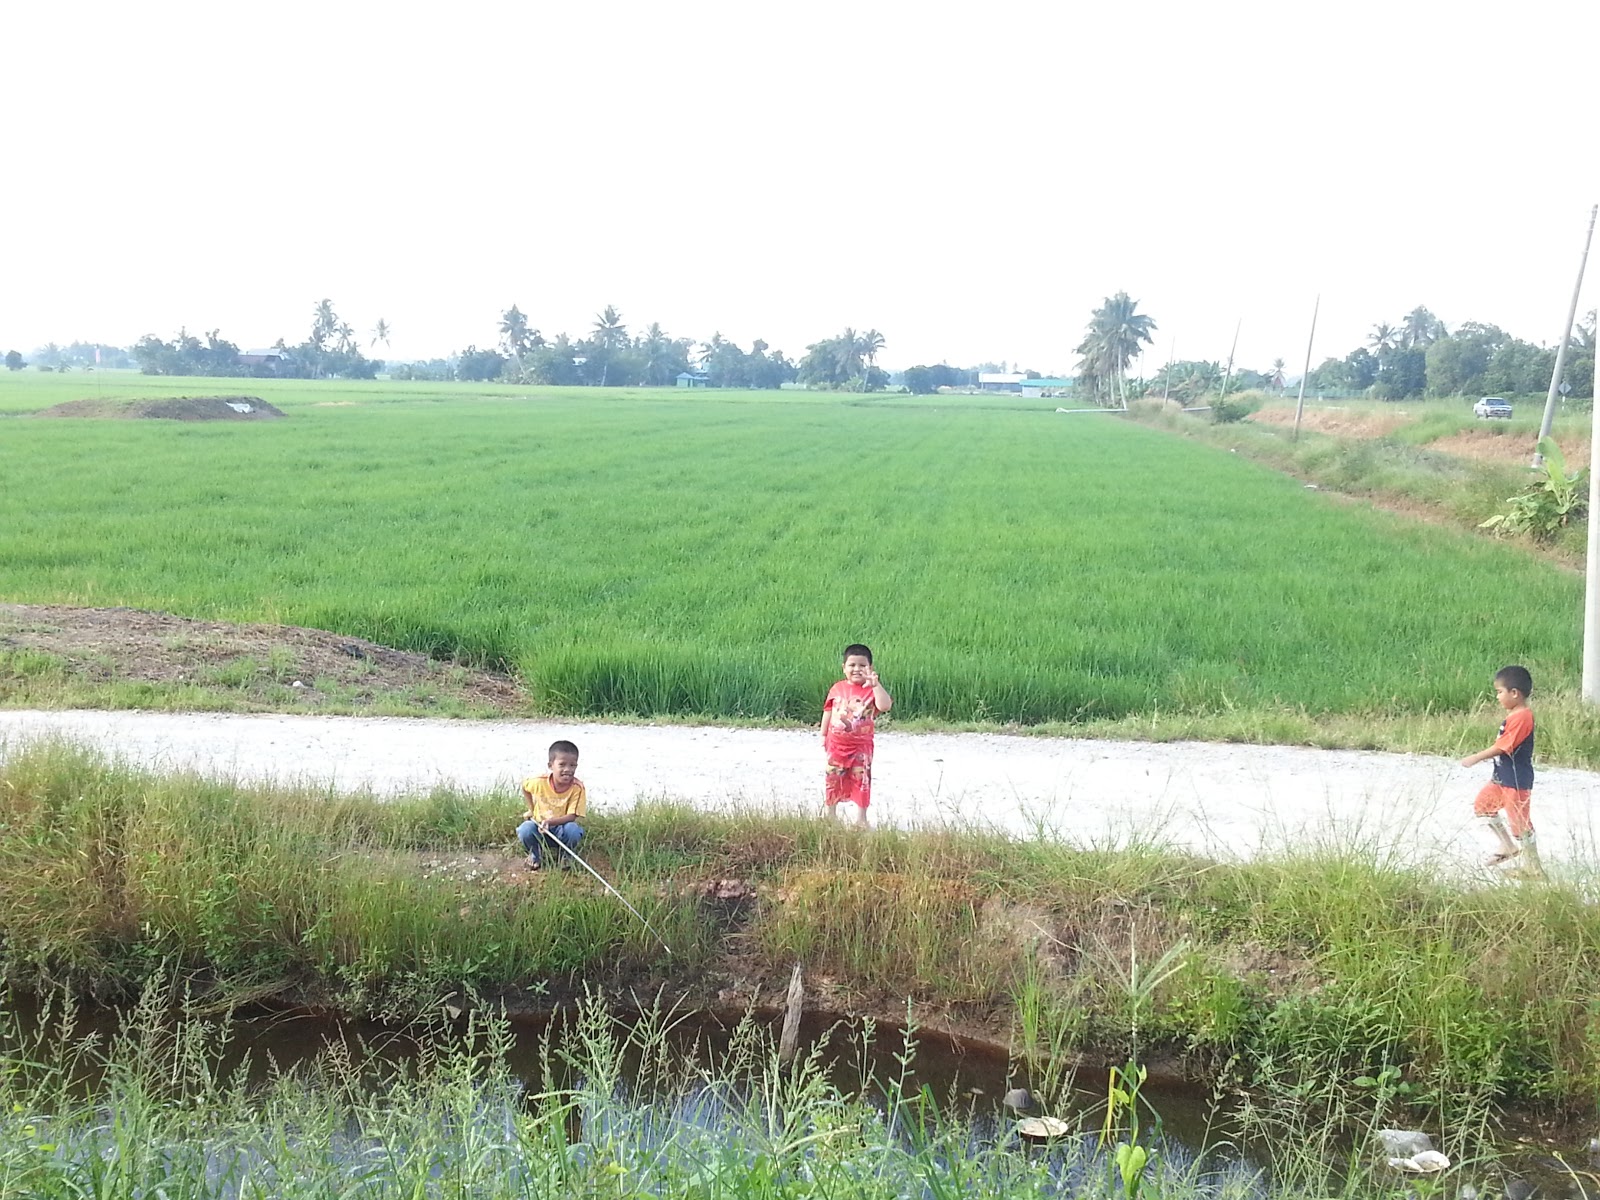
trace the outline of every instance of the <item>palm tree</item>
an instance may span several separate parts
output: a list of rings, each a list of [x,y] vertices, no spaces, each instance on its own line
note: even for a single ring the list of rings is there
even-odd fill
[[[1418,306],[1403,318],[1400,334],[1401,344],[1408,348],[1423,348],[1448,335],[1447,331],[1442,321],[1424,306]]]
[[[595,343],[603,350],[601,386],[605,386],[609,368],[609,359],[616,348],[627,344],[627,332],[620,313],[612,305],[607,305],[603,312],[597,315],[593,331]]]
[[[1400,331],[1385,322],[1374,325],[1372,332],[1368,338],[1368,343],[1381,358],[1396,349],[1399,343]]]
[[[313,322],[310,338],[311,343],[316,349],[321,350],[328,338],[334,334],[338,324],[338,319],[334,311],[330,299],[324,298],[318,302],[314,309]]]
[[[1269,385],[1281,391],[1286,387],[1285,373],[1285,361],[1280,357],[1273,360],[1271,373],[1268,379]]]
[[[1093,395],[1098,395],[1103,388],[1110,388],[1113,398],[1126,407],[1126,373],[1128,365],[1142,352],[1143,344],[1151,343],[1156,324],[1148,315],[1137,312],[1137,303],[1124,292],[1118,292],[1115,296],[1109,297],[1093,312],[1083,342],[1076,348],[1081,357],[1079,372]]]
[[[875,364],[876,357],[885,344],[884,336],[874,328],[856,336],[856,349],[865,360],[865,365],[863,390],[871,390],[871,379]]]
[[[373,328],[369,348],[381,342],[388,349],[390,345],[391,328],[385,319],[380,318]]]
[[[339,353],[348,353],[355,348],[355,332],[352,326],[345,322],[340,322],[337,326],[335,331],[339,339],[337,348]]]
[[[673,364],[671,357],[673,345],[658,323],[653,321],[637,344],[644,359],[645,378],[652,384],[665,385],[670,368]]]
[[[831,350],[836,366],[836,376],[839,381],[843,382],[863,375],[862,349],[862,339],[853,328],[847,327],[842,334],[832,340]]]
[[[499,330],[502,340],[502,345],[510,356],[520,362],[521,357],[530,347],[530,331],[526,316],[514,305],[503,313]]]

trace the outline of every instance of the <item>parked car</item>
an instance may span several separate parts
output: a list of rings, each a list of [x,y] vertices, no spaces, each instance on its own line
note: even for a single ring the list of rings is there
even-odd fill
[[[1475,417],[1482,419],[1510,419],[1513,415],[1513,406],[1507,400],[1497,397],[1484,397],[1475,404],[1473,410]]]

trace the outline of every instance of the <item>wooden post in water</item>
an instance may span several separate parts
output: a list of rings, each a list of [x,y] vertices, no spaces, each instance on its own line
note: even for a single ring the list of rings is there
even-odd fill
[[[792,1062],[797,1054],[804,989],[801,963],[796,962],[788,990],[786,1007],[779,1045],[779,1062],[786,1065]]]
[[[1315,330],[1320,303],[1320,294],[1318,294],[1315,301],[1304,366],[1298,392],[1295,419],[1292,440],[1297,441],[1300,428],[1307,377],[1309,373]]]

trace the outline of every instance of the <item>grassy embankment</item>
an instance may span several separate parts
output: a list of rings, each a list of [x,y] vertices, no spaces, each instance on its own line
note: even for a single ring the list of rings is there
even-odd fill
[[[491,389],[426,385],[248,382],[292,418],[248,425],[10,419],[0,442],[0,596],[17,601],[150,607],[210,618],[298,623],[518,673],[539,712],[809,722],[845,640],[862,636],[876,645],[902,721],[948,727],[1001,724],[1142,737],[1192,736],[1453,751],[1483,738],[1487,674],[1507,659],[1529,663],[1547,700],[1541,745],[1548,761],[1600,762],[1600,726],[1560,698],[1577,680],[1578,581],[1517,548],[1335,503],[1252,464],[1112,418],[1065,418],[1027,403],[985,400]],[[0,702],[17,705],[86,698],[47,654],[0,654]],[[105,382],[133,393],[238,391],[245,381],[132,379]],[[43,376],[0,400],[13,410],[67,397],[63,377]],[[183,702],[145,688],[141,707]],[[1513,575],[1518,590],[1486,589],[1482,581]]]
[[[537,1007],[594,987],[619,995],[661,988],[692,1003],[774,1001],[798,959],[838,1005],[892,1016],[910,1002],[923,1021],[988,1033],[1033,1056],[1178,1054],[1201,1077],[1229,1070],[1254,1083],[1294,1084],[1311,1100],[1352,1096],[1370,1076],[1389,1103],[1403,1096],[1448,1123],[1485,1098],[1578,1109],[1600,1097],[1600,912],[1583,897],[1592,880],[1537,887],[1471,887],[1425,869],[1403,869],[1355,843],[1240,863],[1212,863],[1161,848],[1157,829],[1144,844],[1088,849],[980,835],[876,831],[864,836],[798,817],[712,815],[665,807],[594,818],[584,849],[669,941],[670,957],[614,899],[580,874],[432,873],[424,860],[463,847],[493,854],[511,842],[504,798],[439,792],[399,802],[139,773],[48,745],[20,751],[0,767],[0,943],[9,980],[100,996],[125,995],[173,968],[191,974],[209,1003],[267,999],[402,1017],[436,1008],[443,998],[504,996]],[[755,885],[755,895],[729,904],[706,898],[706,882],[737,877]]]
[[[1295,440],[1292,423],[1293,401],[1247,395],[1242,402],[1261,406],[1253,420],[1215,425],[1205,413],[1185,414],[1155,403],[1134,404],[1134,416],[1219,448],[1237,452],[1324,488],[1401,507],[1406,512],[1436,516],[1473,532],[1491,514],[1504,511],[1506,498],[1528,486],[1527,464],[1538,438],[1544,398],[1519,403],[1511,420],[1479,420],[1472,415],[1471,399],[1455,398],[1403,402],[1343,401],[1328,405],[1306,403],[1304,426]],[[1584,467],[1591,415],[1562,412],[1553,425],[1553,435],[1575,453],[1569,455],[1568,470]],[[1539,550],[1557,561],[1582,566],[1585,530],[1578,524]],[[1463,435],[1480,442],[1492,439],[1505,442],[1504,454],[1466,454],[1450,452],[1451,442]]]

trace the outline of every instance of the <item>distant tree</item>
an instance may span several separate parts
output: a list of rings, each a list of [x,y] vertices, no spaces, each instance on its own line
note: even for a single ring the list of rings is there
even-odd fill
[[[1400,331],[1386,323],[1379,323],[1373,327],[1372,331],[1368,338],[1368,344],[1380,358],[1387,353],[1397,348],[1400,340]]]
[[[1400,345],[1406,348],[1426,348],[1447,335],[1447,331],[1442,321],[1424,306],[1418,306],[1404,317],[1398,336]]]
[[[1286,385],[1285,372],[1285,361],[1281,357],[1273,360],[1270,371],[1266,377],[1268,385],[1274,389],[1280,391],[1284,390]]]
[[[1077,348],[1080,359],[1078,374],[1085,391],[1095,402],[1127,403],[1126,374],[1128,365],[1142,352],[1143,345],[1151,342],[1156,323],[1148,315],[1137,312],[1137,303],[1124,292],[1118,292],[1115,296],[1109,297],[1091,315],[1084,339]]]
[[[1570,387],[1569,398],[1584,399],[1593,397],[1597,334],[1597,310],[1591,310],[1575,328],[1564,365],[1564,380]]]
[[[858,351],[865,362],[864,377],[869,385],[864,390],[875,390],[870,385],[876,370],[876,357],[885,345],[884,335],[874,329],[870,329],[857,336]]]
[[[1421,395],[1427,384],[1425,351],[1419,348],[1398,348],[1381,357],[1376,384],[1379,396],[1387,400],[1399,400]]]
[[[459,354],[455,372],[457,380],[470,381],[487,381],[499,378],[506,362],[504,356],[492,349],[480,350],[474,346],[470,346]]]
[[[4,360],[6,368],[11,371],[19,371],[23,369],[26,364],[22,355],[14,349],[7,351]]]
[[[330,299],[324,298],[317,303],[314,308],[310,340],[311,344],[319,350],[323,349],[328,340],[334,335],[339,323]]]
[[[517,306],[513,306],[502,313],[499,330],[501,337],[501,349],[512,359],[519,360],[532,349],[538,336],[537,331],[531,330],[526,317]]]
[[[371,338],[369,342],[369,348],[379,343],[385,344],[386,350],[390,345],[390,339],[391,329],[386,320],[380,318],[371,332]]]
[[[567,334],[561,332],[553,341],[545,343],[532,352],[527,362],[527,371],[530,381],[538,384],[568,386],[580,382],[573,346]]]

